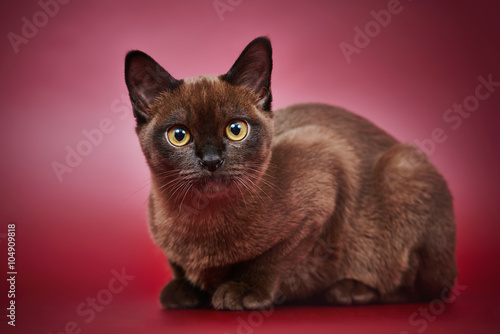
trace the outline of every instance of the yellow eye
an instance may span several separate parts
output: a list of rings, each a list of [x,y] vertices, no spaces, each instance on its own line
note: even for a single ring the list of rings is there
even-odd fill
[[[184,146],[190,142],[191,136],[189,132],[184,128],[180,126],[172,126],[167,132],[167,138],[170,143],[175,146],[178,147]]]
[[[248,132],[248,127],[246,123],[246,122],[239,120],[234,120],[236,121],[231,121],[227,126],[225,131],[226,133],[227,138],[233,141],[240,141],[245,138]]]

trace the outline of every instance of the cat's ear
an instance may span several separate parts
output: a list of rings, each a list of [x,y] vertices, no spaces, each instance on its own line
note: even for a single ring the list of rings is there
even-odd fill
[[[229,71],[220,78],[234,85],[246,87],[254,92],[259,98],[259,104],[262,109],[270,111],[272,98],[270,86],[272,67],[272,49],[270,41],[267,37],[258,37],[248,44]]]
[[[132,104],[134,113],[138,123],[143,123],[148,121],[152,115],[149,115],[148,108],[152,102],[160,93],[165,91],[170,92],[181,84],[183,80],[177,80],[173,77],[155,61],[148,55],[140,51],[135,50],[130,52],[126,55],[125,64],[125,79]]]

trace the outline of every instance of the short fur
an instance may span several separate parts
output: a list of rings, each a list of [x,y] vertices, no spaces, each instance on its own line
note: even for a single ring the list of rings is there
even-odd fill
[[[278,300],[300,300],[319,296],[329,303],[342,305],[430,300],[447,294],[456,277],[455,250],[455,228],[451,196],[444,179],[424,155],[413,146],[401,143],[365,119],[343,109],[320,104],[302,104],[271,112],[270,80],[272,67],[271,45],[267,38],[260,37],[250,43],[227,74],[216,77],[200,77],[183,81],[175,79],[151,58],[140,51],[131,51],[126,57],[126,80],[137,121],[137,133],[151,172],[152,185],[149,203],[149,224],[154,241],[166,254],[174,275],[159,297],[165,308],[192,308],[210,305],[219,310],[263,309]],[[190,132],[192,141],[184,147],[173,147],[164,135],[173,125],[182,125]],[[224,129],[232,120],[245,120],[249,126],[249,133],[243,141],[233,142],[224,136]],[[217,169],[206,169],[207,158],[217,161]]]

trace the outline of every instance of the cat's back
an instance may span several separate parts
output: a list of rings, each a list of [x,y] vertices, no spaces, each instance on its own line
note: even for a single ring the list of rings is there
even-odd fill
[[[300,128],[307,128],[308,136],[317,136],[326,133],[332,134],[327,139],[336,138],[347,145],[357,153],[363,160],[378,155],[397,143],[397,140],[381,129],[366,119],[344,109],[324,104],[317,104],[309,103],[307,104],[296,104],[275,111],[274,118],[275,138],[277,139],[284,135],[288,135],[291,131],[300,132]]]

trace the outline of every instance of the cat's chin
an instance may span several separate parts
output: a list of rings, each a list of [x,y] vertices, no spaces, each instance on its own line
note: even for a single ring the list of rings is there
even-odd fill
[[[208,177],[210,178],[204,178],[199,180],[196,185],[195,190],[201,194],[201,195],[206,197],[210,199],[213,199],[224,196],[229,194],[231,182],[229,178],[225,177],[220,177],[214,178]]]

